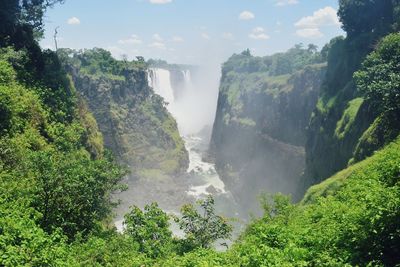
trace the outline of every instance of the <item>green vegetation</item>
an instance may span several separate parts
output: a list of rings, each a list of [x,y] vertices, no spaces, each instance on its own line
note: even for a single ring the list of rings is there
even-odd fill
[[[357,265],[364,266],[370,264],[374,266],[393,266],[399,262],[399,246],[398,219],[400,215],[399,203],[400,199],[398,178],[400,171],[399,158],[400,139],[369,159],[341,172],[319,185],[310,189],[306,196],[303,204],[292,205],[284,198],[280,197],[276,200],[274,210],[268,206],[266,215],[258,221],[252,224],[233,249],[240,255],[239,260],[242,260],[242,265],[253,266],[296,266],[300,265],[333,266]]]
[[[215,159],[217,171],[229,190],[240,199],[240,204],[245,205],[244,209],[257,209],[257,195],[266,189],[272,192],[282,192],[296,194],[303,188],[299,183],[295,182],[304,168],[304,154],[303,149],[306,139],[306,130],[312,113],[316,105],[321,84],[326,72],[326,55],[317,51],[315,45],[309,45],[306,49],[300,43],[286,52],[263,57],[252,56],[249,51],[233,55],[228,61],[223,64],[216,118],[214,124],[210,147],[210,151]]]
[[[355,80],[360,91],[372,105],[372,107],[378,109],[382,112],[392,112],[400,114],[400,38],[400,34],[390,34],[381,41],[376,50],[367,57],[362,66],[361,70],[355,73]]]
[[[230,250],[224,253],[218,253],[208,250],[199,250],[187,254],[182,257],[170,258],[163,262],[162,266],[394,266],[400,262],[399,254],[400,249],[399,245],[400,239],[398,220],[400,213],[399,179],[400,169],[399,161],[400,153],[400,139],[387,147],[370,158],[351,167],[337,174],[323,183],[310,189],[306,195],[302,203],[293,205],[288,198],[282,195],[275,195],[272,201],[268,198],[264,198],[263,205],[265,214],[262,218],[252,222]]]
[[[175,175],[183,172],[187,169],[188,157],[183,141],[179,133],[175,119],[169,113],[162,98],[153,93],[147,82],[147,63],[141,58],[131,61],[114,59],[108,51],[98,48],[88,50],[78,51],[67,49],[59,49],[58,53],[65,67],[69,72],[75,84],[77,90],[84,98],[97,121],[100,130],[104,136],[106,148],[114,152],[118,159],[131,167],[132,174],[141,178],[157,179],[170,175]]]
[[[135,61],[122,60],[120,61],[116,60],[112,57],[110,52],[100,48],[95,48],[82,51],[77,51],[70,49],[59,49],[57,52],[62,62],[70,64],[80,71],[84,75],[89,77],[92,79],[106,78],[112,80],[121,81],[125,81],[127,72],[139,71],[144,69],[148,65],[143,60],[139,58]]]
[[[325,167],[336,159],[347,161],[353,155],[352,164],[325,181],[310,188],[300,203],[292,204],[289,197],[280,194],[262,198],[263,216],[254,220],[226,252],[217,252],[211,247],[216,241],[229,238],[232,230],[226,219],[215,214],[213,197],[182,207],[181,216],[173,217],[185,234],[184,238],[173,237],[169,227],[171,218],[155,204],[147,206],[142,210],[134,206],[125,217],[125,231],[119,234],[110,224],[111,210],[115,205],[110,196],[113,191],[122,189],[118,182],[126,173],[103,147],[103,137],[95,118],[113,121],[112,130],[104,128],[106,145],[121,142],[120,158],[130,153],[150,154],[161,166],[147,165],[146,159],[136,161],[144,165],[143,173],[175,172],[183,163],[186,154],[173,119],[166,111],[163,101],[149,90],[145,76],[146,64],[142,58],[132,62],[116,61],[106,51],[98,49],[78,52],[61,50],[57,53],[41,50],[34,38],[41,30],[43,13],[46,7],[60,1],[2,1],[0,18],[0,266],[400,266],[400,193],[399,80],[399,34],[392,34],[382,40],[375,51],[361,64],[369,49],[363,41],[375,39],[398,27],[398,1],[374,1],[342,0],[339,15],[350,37],[335,39],[318,54],[313,45],[304,50],[298,46],[286,53],[266,58],[253,58],[248,51],[234,56],[224,67],[221,100],[228,101],[219,114],[229,126],[238,126],[245,132],[260,126],[255,132],[277,137],[271,129],[264,125],[265,121],[275,121],[258,115],[288,108],[289,113],[300,114],[304,109],[296,110],[299,96],[316,96],[314,87],[319,87],[324,65],[319,63],[328,57],[328,70],[320,102],[301,103],[300,107],[317,106],[310,126],[319,132],[315,146],[318,153],[321,148],[348,150],[338,158],[316,153]],[[59,60],[59,55],[67,67],[82,69],[78,76],[68,76]],[[281,137],[282,141],[298,144],[304,141],[301,136]],[[96,101],[87,104],[76,92],[75,84],[86,98],[95,95]],[[142,126],[126,134],[124,121]],[[95,93],[85,86],[86,78],[95,85]],[[165,146],[165,150],[158,150],[150,143]],[[356,53],[351,52],[361,44],[365,47]],[[127,144],[135,149],[128,152],[123,149]],[[358,8],[365,12],[357,20]],[[276,118],[293,118],[280,113]],[[119,85],[107,91],[109,84]],[[93,105],[110,109],[93,109]],[[94,110],[94,116],[88,111],[88,107]],[[376,114],[367,113],[373,107]],[[279,106],[287,100],[288,106]],[[330,150],[322,150],[329,155]]]
[[[44,78],[34,70],[28,74],[32,80],[22,80],[20,67],[30,60],[27,51],[15,52],[11,47],[0,51],[0,68],[1,72],[0,91],[1,128],[0,147],[0,178],[1,182],[0,195],[0,265],[7,266],[29,265],[34,266],[59,265],[68,265],[66,257],[69,244],[79,236],[85,238],[102,227],[110,215],[111,210],[116,205],[110,199],[111,192],[120,189],[118,182],[125,173],[101,148],[101,134],[97,132],[97,126],[82,103],[78,99],[62,68],[54,69]],[[58,82],[48,81],[52,76],[65,78]],[[43,58],[54,57],[50,52],[45,52]],[[45,85],[53,84],[58,86],[50,88]]]
[[[357,35],[364,33],[369,34],[373,32],[380,34],[386,34],[391,31],[397,26],[393,24],[399,22],[398,11],[393,8],[398,4],[398,0],[373,0],[369,1],[357,0],[339,0],[339,9],[338,13],[340,20],[343,24],[343,28],[351,37]]]
[[[125,227],[124,232],[134,240],[139,243],[139,251],[153,258],[165,256],[168,252],[167,249],[171,247],[172,239],[172,233],[169,229],[170,224],[168,215],[160,209],[156,203],[146,206],[143,211],[136,207],[132,207],[130,212],[125,215],[125,222],[124,220]]]
[[[261,100],[265,102],[272,102],[271,106],[275,106],[272,116],[277,118],[268,121],[275,121],[282,116],[288,115],[292,103],[288,104],[286,99],[298,94],[307,93],[312,94],[312,92],[298,92],[301,90],[307,90],[311,91],[318,88],[313,83],[317,83],[320,79],[319,75],[323,75],[326,64],[323,62],[324,58],[321,53],[317,52],[315,45],[310,44],[307,48],[303,48],[303,44],[299,44],[284,53],[280,53],[264,57],[253,57],[249,51],[245,51],[240,54],[233,55],[228,61],[224,63],[222,71],[223,75],[220,88],[220,98],[228,100],[224,107],[224,122],[227,126],[236,124],[240,127],[260,128],[262,123],[260,116],[264,112],[256,109],[263,109],[259,105],[251,107],[252,103],[259,103]],[[275,137],[279,139],[277,133],[286,132],[276,129],[268,129],[267,131]],[[310,88],[302,88],[304,83],[308,83],[304,79],[312,79]],[[298,144],[300,140],[290,140]],[[271,128],[280,127],[274,124]],[[305,119],[304,128],[308,121]],[[259,129],[263,132],[267,129]],[[291,137],[282,137],[288,139]]]
[[[396,138],[399,132],[398,121],[399,113],[387,111],[395,109],[399,101],[398,96],[398,47],[399,39],[397,34],[390,34],[399,30],[399,18],[400,3],[396,0],[369,1],[353,0],[340,0],[338,14],[344,29],[347,33],[347,37],[336,37],[330,43],[327,55],[328,61],[327,73],[321,88],[320,99],[309,124],[308,129],[306,147],[306,168],[304,178],[307,186],[320,182],[351,163],[357,162],[371,155],[375,151]]]
[[[317,49],[315,45],[311,44],[306,48],[303,47],[303,44],[299,44],[284,53],[278,53],[272,56],[260,57],[253,57],[248,49],[240,54],[233,55],[223,66],[223,75],[233,71],[239,73],[251,73],[260,72],[265,73],[269,76],[278,76],[292,73],[303,68],[304,66],[324,62],[325,60],[321,54],[317,52]]]
[[[354,122],[357,114],[364,100],[363,98],[356,98],[354,99],[348,103],[348,107],[347,108],[344,112],[342,118],[338,122],[337,124],[335,133],[338,138],[342,138],[346,135],[347,135],[349,130]]]
[[[181,211],[182,215],[181,218],[176,217],[175,220],[184,232],[186,237],[183,242],[185,251],[192,250],[195,248],[210,248],[214,242],[220,239],[228,239],[231,237],[231,233],[233,229],[226,219],[215,214],[214,200],[210,195],[206,199],[197,201],[202,209],[203,215],[198,211],[196,207],[191,204],[188,204],[182,207]]]

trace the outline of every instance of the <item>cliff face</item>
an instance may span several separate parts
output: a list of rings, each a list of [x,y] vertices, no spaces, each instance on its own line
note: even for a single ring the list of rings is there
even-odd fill
[[[306,167],[304,177],[305,190],[311,185],[318,183],[335,173],[354,163],[364,159],[396,138],[400,130],[400,125],[398,115],[392,114],[394,112],[385,112],[373,106],[370,100],[360,93],[353,76],[356,71],[360,70],[362,63],[373,48],[373,44],[377,44],[384,33],[372,33],[368,34],[351,36],[346,38],[336,38],[331,41],[328,62],[327,74],[321,89],[321,93],[307,132],[306,153]]]
[[[165,175],[178,175],[186,171],[188,164],[188,155],[178,131],[176,122],[166,109],[163,99],[154,93],[148,85],[146,65],[142,62],[131,63],[133,65],[119,67],[117,75],[110,71],[90,71],[91,66],[97,64],[97,54],[108,52],[93,50],[89,56],[88,51],[81,54],[75,54],[69,61],[68,67],[78,92],[85,98],[97,121],[104,138],[105,147],[111,150],[119,159],[130,167],[132,174],[140,177],[149,178]],[[83,65],[91,62],[88,67]]]
[[[237,199],[245,206],[250,205],[256,205],[255,197],[262,192],[279,192],[295,194],[299,191],[300,177],[305,165],[304,145],[306,138],[306,128],[318,98],[319,90],[325,71],[325,64],[313,64],[302,68],[300,67],[286,73],[277,75],[273,74],[274,66],[266,70],[251,70],[243,72],[237,69],[232,70],[228,67],[239,61],[256,61],[260,59],[241,54],[233,56],[223,67],[216,118],[213,129],[210,151],[215,160],[217,169],[221,177]]]

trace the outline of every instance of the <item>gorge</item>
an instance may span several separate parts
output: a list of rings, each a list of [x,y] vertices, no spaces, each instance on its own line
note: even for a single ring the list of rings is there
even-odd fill
[[[133,266],[137,267],[274,266],[400,266],[400,4],[399,0],[257,1],[190,1],[167,0],[120,1],[36,0],[0,0],[0,266]],[[316,44],[304,45],[303,41],[311,38]]]

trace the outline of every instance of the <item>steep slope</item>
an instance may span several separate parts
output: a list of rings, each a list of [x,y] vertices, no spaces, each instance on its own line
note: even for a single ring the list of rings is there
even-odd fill
[[[262,191],[274,192],[297,193],[299,187],[301,173],[304,167],[304,156],[305,130],[318,97],[319,89],[325,70],[325,64],[317,63],[322,61],[320,54],[297,46],[286,53],[263,58],[253,57],[246,51],[240,55],[235,55],[226,62],[223,67],[216,117],[213,129],[210,151],[215,160],[218,172],[228,187],[244,206],[256,206],[256,196]]]
[[[175,120],[166,109],[163,99],[154,93],[148,85],[146,64],[142,61],[132,62],[125,62],[114,60],[109,52],[99,49],[80,52],[66,50],[59,52],[67,63],[67,66],[79,93],[85,98],[99,125],[100,130],[103,134],[106,147],[112,150],[120,160],[129,166],[135,176],[152,178],[164,175],[178,175],[186,171],[188,164],[188,155],[183,142],[179,134]]]
[[[321,93],[307,133],[306,154],[305,189],[310,185],[322,181],[334,173],[344,168],[350,163],[363,159],[395,138],[399,130],[397,115],[391,115],[373,106],[370,99],[363,99],[362,88],[357,88],[355,79],[353,77],[354,73],[361,68],[361,64],[368,54],[374,49],[381,38],[387,34],[398,30],[398,2],[389,0],[384,1],[370,1],[366,2],[354,1],[340,1],[339,15],[344,28],[347,32],[347,38],[336,38],[331,41],[328,59],[328,67],[326,77],[321,88]],[[366,16],[355,16],[355,10],[362,10]]]
[[[311,187],[301,203],[293,205],[288,198],[281,195],[274,196],[273,201],[268,199],[263,203],[265,213],[263,217],[252,222],[230,250],[224,253],[219,253],[209,250],[199,250],[180,257],[174,257],[162,262],[162,266],[328,266],[397,266],[400,262],[400,236],[399,232],[400,204],[399,182],[400,172],[400,138],[369,158],[343,170],[317,186]]]
[[[41,51],[30,35],[26,36],[36,48],[36,53],[31,54],[30,48],[18,50],[10,48],[0,48],[0,227],[0,266],[35,266],[60,265],[67,261],[68,242],[73,241],[76,235],[86,237],[108,219],[115,204],[110,198],[110,193],[119,189],[118,182],[125,173],[103,149],[103,141],[96,122],[84,102],[76,93],[75,89],[63,70],[56,54],[51,51]]]

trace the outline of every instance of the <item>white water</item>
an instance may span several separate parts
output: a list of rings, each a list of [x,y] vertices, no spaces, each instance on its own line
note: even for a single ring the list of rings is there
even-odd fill
[[[163,209],[172,213],[178,212],[180,206],[193,199],[200,199],[209,194],[213,195],[216,201],[216,208],[218,212],[228,217],[233,216],[237,217],[238,208],[235,201],[229,191],[226,190],[223,182],[220,178],[213,163],[205,162],[202,158],[207,151],[208,147],[208,137],[200,134],[200,130],[207,124],[205,122],[211,123],[210,119],[206,119],[209,115],[210,110],[208,105],[213,106],[212,101],[216,96],[207,92],[208,87],[199,86],[194,84],[189,70],[181,71],[184,78],[184,92],[179,99],[175,99],[171,81],[171,75],[168,70],[156,68],[151,68],[148,73],[148,84],[153,88],[155,93],[163,97],[168,104],[167,108],[177,121],[179,130],[185,142],[185,145],[189,155],[189,165],[186,177],[172,177],[164,183],[155,184],[151,181],[135,181],[129,185],[130,189],[129,192],[124,192],[122,196],[125,208],[132,204],[142,207],[146,204],[153,202],[158,202]],[[115,224],[119,232],[123,232],[123,220],[121,216],[127,212],[126,209],[119,210],[119,217]],[[178,236],[182,235],[176,225],[172,224],[174,234]],[[175,206],[176,202],[179,202],[179,207]],[[168,192],[173,191],[173,196]]]
[[[154,68],[149,70],[149,85],[154,88],[155,93],[163,97],[169,103],[167,108],[177,121],[180,132],[184,134],[183,138],[189,154],[189,167],[187,172],[197,177],[196,185],[191,186],[187,194],[199,198],[210,193],[211,189],[214,193],[225,194],[225,185],[216,172],[214,164],[203,161],[202,154],[207,148],[208,144],[204,144],[204,140],[195,133],[190,133],[189,129],[193,129],[192,124],[198,123],[195,116],[203,112],[200,102],[197,106],[193,106],[193,100],[197,95],[191,79],[191,74],[190,70],[182,70],[182,74],[184,78],[184,84],[185,84],[183,97],[175,102],[173,98],[173,89],[171,85],[171,79],[170,72],[164,69]],[[206,125],[200,125],[201,128]]]
[[[182,70],[182,73],[184,78],[185,88],[191,88],[192,84],[191,74],[190,70]]]
[[[174,93],[172,88],[171,81],[170,72],[167,70],[158,68],[154,68],[149,70],[148,74],[148,78],[149,86],[150,86],[154,89],[155,93],[163,97],[166,102],[172,104],[170,103],[174,103]]]
[[[204,142],[201,137],[193,136],[185,136],[184,138],[187,150],[188,150],[190,163],[189,164],[188,172],[195,175],[199,181],[201,185],[192,185],[187,193],[197,198],[199,198],[203,196],[211,193],[210,190],[211,190],[215,193],[222,194],[226,194],[225,187],[223,182],[216,171],[214,164],[207,162],[203,161],[201,151],[199,146]]]

